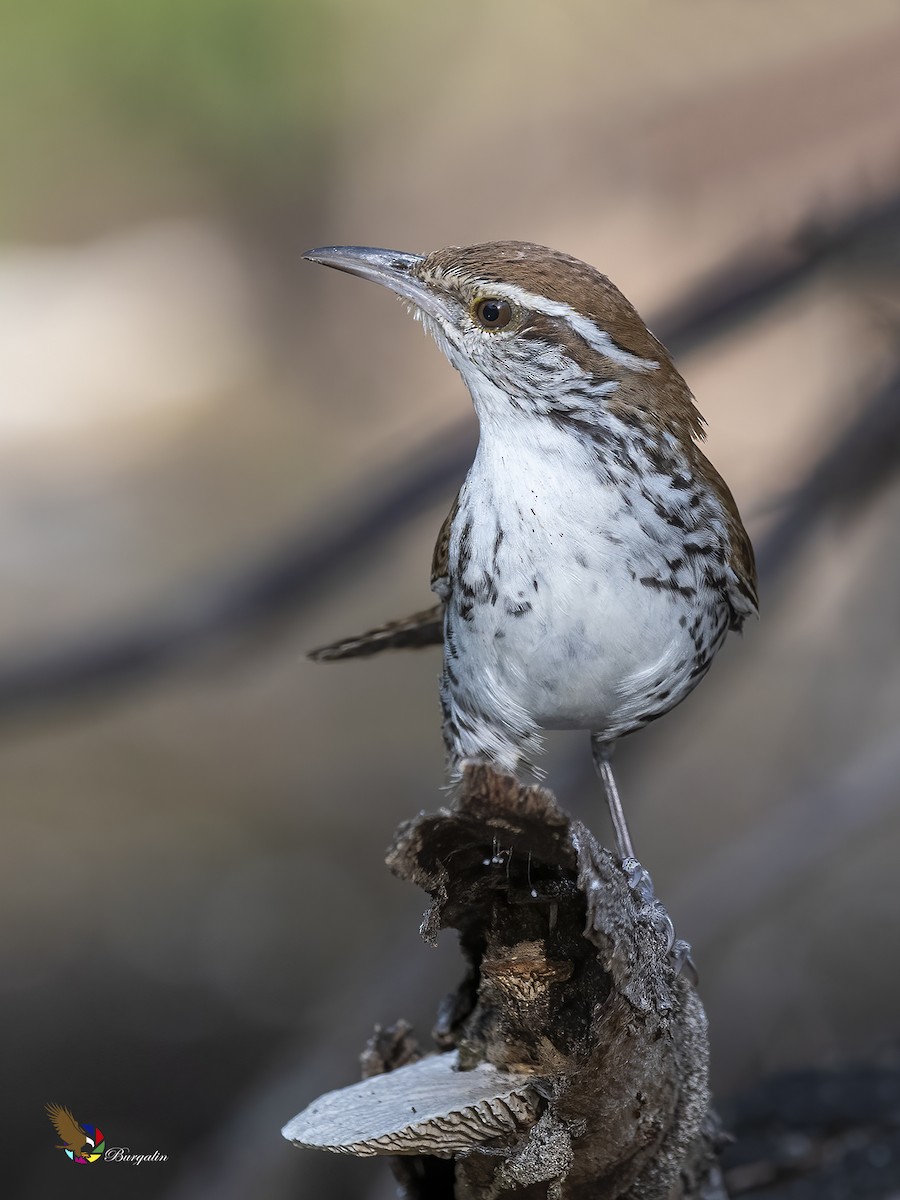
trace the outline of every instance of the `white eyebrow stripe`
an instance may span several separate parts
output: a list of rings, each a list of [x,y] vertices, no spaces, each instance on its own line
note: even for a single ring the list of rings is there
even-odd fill
[[[522,306],[546,315],[562,319],[593,349],[610,360],[630,370],[647,372],[659,369],[660,363],[655,360],[641,358],[622,349],[615,343],[607,332],[565,303],[551,300],[546,297],[530,293],[515,285],[506,283],[486,284],[483,287],[486,294],[493,287],[497,294]]]

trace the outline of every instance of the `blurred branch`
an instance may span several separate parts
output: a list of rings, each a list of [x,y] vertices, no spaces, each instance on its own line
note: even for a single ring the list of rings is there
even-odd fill
[[[459,477],[459,465],[474,448],[473,430],[469,428],[444,434],[413,456],[414,468],[392,470],[388,485],[373,484],[343,523],[327,525],[319,535],[298,534],[227,579],[210,582],[179,599],[157,617],[111,631],[102,630],[21,658],[0,663],[0,716],[27,709],[34,705],[69,701],[107,688],[140,681],[192,659],[207,650],[256,633],[298,613],[361,554],[361,547],[376,545],[390,532],[398,529],[430,503],[435,493],[451,490]]]
[[[824,268],[856,261],[866,266],[867,253],[875,242],[882,248],[887,241],[897,239],[900,228],[900,193],[875,204],[863,204],[837,221],[811,216],[779,245],[747,249],[712,274],[683,299],[668,316],[659,322],[658,334],[676,357],[683,356],[741,327],[791,295]]]
[[[72,701],[119,686],[137,683],[190,661],[209,648],[270,629],[284,618],[294,618],[346,569],[374,554],[382,543],[442,497],[448,496],[467,470],[476,441],[473,418],[442,434],[374,481],[359,489],[343,520],[323,522],[321,535],[298,534],[227,578],[207,582],[171,603],[163,612],[129,626],[84,635],[22,658],[0,662],[0,715],[10,715],[40,705]],[[713,274],[653,324],[676,355],[687,354],[735,330],[789,296],[827,264],[835,263],[893,232],[900,221],[899,194],[878,205],[863,206],[832,224],[811,221],[780,246],[745,252]],[[898,374],[864,403],[858,419],[841,435],[786,504],[782,517],[760,551],[763,574],[775,574],[812,522],[843,497],[867,494],[896,466],[900,441],[900,378]]]
[[[900,371],[900,366],[858,406],[858,414],[812,467],[806,479],[780,505],[781,516],[763,542],[758,557],[762,577],[774,578],[798,549],[804,538],[825,513],[839,514],[868,501],[883,487],[900,465]]]

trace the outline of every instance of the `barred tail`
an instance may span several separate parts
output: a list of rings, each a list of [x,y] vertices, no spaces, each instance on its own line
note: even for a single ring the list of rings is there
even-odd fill
[[[416,648],[443,644],[443,605],[439,604],[430,609],[421,611],[406,618],[382,625],[357,636],[340,640],[309,652],[308,657],[314,661],[323,662],[370,656],[386,650]]]

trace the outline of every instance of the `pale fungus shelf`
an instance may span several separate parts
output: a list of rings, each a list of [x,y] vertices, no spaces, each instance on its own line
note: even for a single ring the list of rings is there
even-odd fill
[[[426,1057],[390,1072],[323,1095],[285,1125],[282,1134],[296,1145],[361,1156],[392,1154],[423,1154],[447,1157],[520,1133],[536,1122],[539,1097],[526,1076],[500,1071],[485,1062],[468,1071],[460,1071],[458,1053],[450,1052]]]

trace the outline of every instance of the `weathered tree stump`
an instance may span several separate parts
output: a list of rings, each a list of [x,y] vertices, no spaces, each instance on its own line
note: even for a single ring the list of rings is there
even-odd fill
[[[284,1135],[297,1144],[362,1155],[389,1154],[403,1194],[411,1200],[491,1200],[505,1191],[520,1199],[549,1196],[563,1200],[688,1200],[724,1200],[716,1156],[718,1125],[709,1103],[707,1021],[694,985],[675,969],[659,908],[580,822],[566,816],[547,789],[525,786],[484,766],[471,766],[450,808],[419,816],[401,827],[386,858],[392,872],[421,886],[432,898],[421,931],[432,942],[443,927],[456,928],[468,968],[460,987],[443,1002],[433,1034],[440,1053],[424,1057],[404,1023],[376,1034],[363,1057],[365,1081],[322,1097],[285,1126]]]

